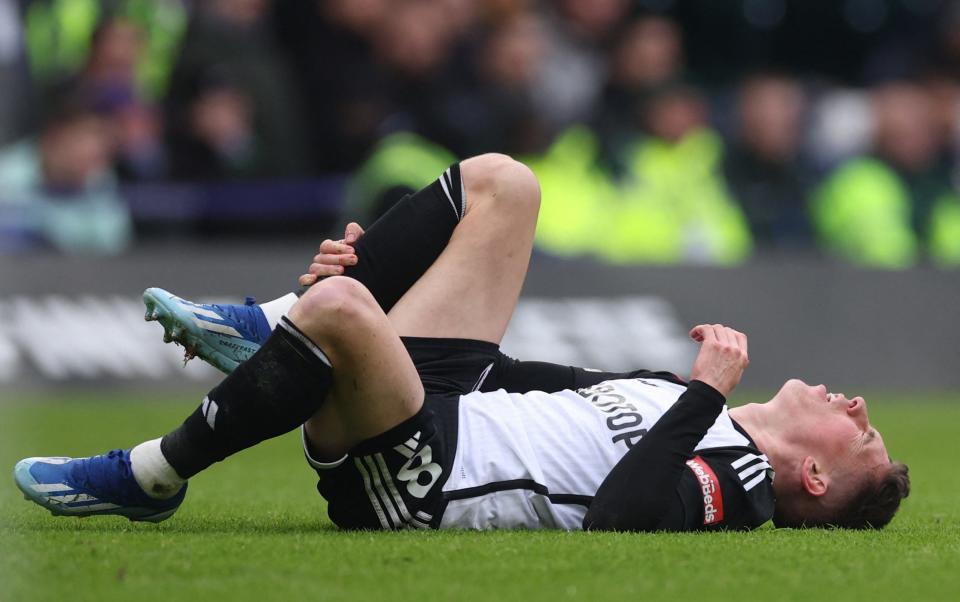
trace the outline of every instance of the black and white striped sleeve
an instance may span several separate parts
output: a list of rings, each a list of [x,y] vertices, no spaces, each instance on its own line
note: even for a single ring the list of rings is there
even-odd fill
[[[676,502],[663,517],[656,529],[674,531],[719,530],[741,530],[757,528],[773,517],[775,500],[772,485],[772,470],[765,456],[754,449],[740,448],[725,448],[709,450],[702,450],[686,462],[687,470],[678,484],[675,496]]]

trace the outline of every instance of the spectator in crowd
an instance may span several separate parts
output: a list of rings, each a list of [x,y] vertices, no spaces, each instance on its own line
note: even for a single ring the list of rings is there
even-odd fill
[[[304,116],[304,129],[309,138],[316,170],[324,173],[349,171],[361,164],[382,133],[382,126],[392,111],[392,104],[382,85],[384,73],[374,58],[372,44],[383,21],[389,17],[390,0],[277,0],[274,17],[278,32],[278,39],[290,64],[300,92],[310,110]]]
[[[657,252],[670,261],[728,265],[743,261],[751,253],[752,241],[746,221],[736,201],[730,196],[722,175],[721,164],[724,146],[721,136],[709,126],[707,101],[701,91],[689,85],[670,84],[655,92],[648,102],[645,125],[650,135],[636,141],[628,153],[626,162],[631,194],[635,196],[629,219],[619,219],[613,240],[619,239],[619,251],[629,258],[634,251],[633,261],[644,261],[644,235],[652,229],[644,223],[644,213],[657,214],[670,226],[663,241],[670,242]]]
[[[175,177],[196,180],[297,176],[308,171],[307,148],[301,130],[301,106],[285,64],[269,29],[267,15],[270,0],[211,0],[198,5],[196,17],[190,24],[172,77],[167,105],[171,152],[176,160],[173,166]],[[179,159],[184,156],[205,154],[214,158],[195,166]],[[212,125],[202,122],[208,117],[218,121]]]
[[[136,97],[136,66],[141,56],[144,45],[143,33],[139,26],[132,22],[121,18],[114,18],[101,22],[92,33],[86,60],[78,75],[75,85],[84,94],[98,101],[119,93]]]
[[[872,93],[875,125],[872,153],[854,158],[839,166],[819,188],[812,207],[813,220],[822,245],[833,253],[858,264],[888,268],[901,268],[913,265],[925,247],[935,261],[947,264],[960,263],[960,249],[955,241],[960,240],[960,223],[954,209],[960,201],[952,185],[934,115],[932,99],[927,90],[914,82],[896,81],[881,85]]]
[[[960,71],[955,75],[951,76],[950,72],[935,70],[924,77],[923,84],[930,96],[935,124],[934,129],[938,137],[941,150],[950,167],[952,174],[951,179],[956,185],[960,185]]]
[[[549,35],[544,67],[537,83],[536,105],[546,121],[558,130],[572,123],[587,119],[592,112],[607,74],[606,44],[627,13],[630,4],[625,0],[559,0],[556,4],[557,10],[549,15],[548,26]]]
[[[749,227],[736,202],[729,195],[719,168],[724,146],[718,134],[708,127],[706,101],[697,88],[671,83],[651,95],[645,125],[650,134],[634,139],[624,154],[625,173],[615,182],[607,165],[601,162],[598,137],[585,127],[574,127],[563,133],[542,158],[532,160],[531,165],[540,180],[544,197],[551,199],[541,207],[536,243],[541,250],[562,255],[588,254],[613,263],[673,263],[688,262],[725,265],[735,264],[748,258],[752,246]]]
[[[404,130],[421,134],[443,146],[456,150],[462,146],[461,131],[456,115],[451,115],[449,101],[450,95],[463,85],[463,77],[469,67],[463,63],[464,58],[457,51],[459,28],[447,28],[448,5],[434,0],[408,0],[390,7],[389,18],[383,20],[374,41],[374,58],[385,73],[383,92],[392,100],[392,112],[383,126],[386,131]]]
[[[595,118],[596,128],[604,147],[604,155],[612,161],[615,168],[621,167],[617,161],[627,144],[646,133],[644,115],[646,104],[654,91],[671,82],[680,81],[683,76],[682,40],[680,30],[671,19],[657,15],[648,15],[631,22],[624,30],[612,53],[610,74]]]
[[[534,102],[538,77],[542,68],[546,41],[546,29],[542,19],[533,13],[519,12],[504,18],[487,29],[478,42],[478,49],[469,68],[469,76],[462,81],[460,88],[447,95],[444,111],[448,116],[448,128],[456,133],[458,139],[450,144],[459,156],[471,156],[487,152],[530,153],[542,150],[548,142],[550,132]]]
[[[131,102],[118,107],[112,114],[116,140],[116,164],[118,176],[124,181],[157,181],[169,176],[169,159],[166,148],[161,116],[154,107],[143,103]]]
[[[265,167],[264,155],[269,154],[268,148],[256,130],[253,101],[240,86],[232,81],[213,78],[207,81],[198,82],[198,87],[182,119],[181,126],[171,137],[171,145],[173,149],[172,173],[177,179],[197,181],[247,179],[263,177],[269,174]]]
[[[0,214],[8,234],[17,234],[19,239],[45,244],[65,252],[115,253],[123,250],[131,240],[132,228],[128,209],[117,193],[116,179],[111,168],[113,143],[108,123],[97,113],[85,107],[69,106],[60,110],[46,121],[38,140],[21,142],[0,152]]]
[[[808,53],[779,48],[822,28],[830,16],[757,22],[758,13],[729,7],[711,12],[710,23],[701,27],[704,8],[623,0],[211,0],[29,0],[15,4],[23,16],[24,63],[33,81],[16,90],[60,88],[63,98],[81,97],[111,134],[110,160],[122,181],[277,179],[356,172],[352,190],[374,190],[364,209],[376,216],[407,188],[419,188],[421,173],[398,156],[418,157],[430,169],[451,158],[496,150],[520,155],[536,167],[547,199],[537,237],[540,249],[559,254],[591,254],[606,261],[735,263],[748,256],[753,239],[761,249],[802,248],[816,235],[831,252],[869,265],[908,266],[925,253],[943,265],[960,262],[960,233],[958,128],[960,1],[945,2],[879,26],[875,42],[864,41],[842,61],[821,62]],[[724,85],[712,52],[733,57],[730,72],[743,67],[762,46],[763,58],[799,69],[810,67],[852,86],[857,74],[928,73],[921,85],[884,86],[873,96],[877,135],[868,153],[865,93],[816,80],[766,73],[747,78],[737,94],[736,111],[724,111],[724,98],[689,87],[689,74]],[[818,91],[811,115],[824,114],[827,136],[803,135],[811,152],[798,152],[805,114],[804,87]],[[727,142],[711,129],[706,115],[715,108],[738,117]],[[817,56],[830,56],[845,28],[863,26],[842,22]],[[845,162],[819,187],[806,164],[822,171]],[[717,48],[732,30],[754,40]],[[45,95],[20,105],[41,108],[56,95]],[[0,128],[8,140],[33,126]],[[0,76],[16,75],[17,64],[0,63]],[[747,19],[716,28],[713,19]],[[810,186],[818,191],[803,213]],[[19,114],[0,101],[0,114]],[[773,45],[772,27],[784,29]]]
[[[144,32],[138,24],[125,18],[111,18],[101,23],[93,32],[86,61],[79,73],[64,84],[65,96],[83,98],[111,121],[116,137],[116,159],[118,175],[125,180],[156,180],[167,176],[167,158],[159,116],[141,91],[137,81],[137,66],[141,61],[145,46]]]
[[[180,41],[187,19],[187,0],[71,0],[67,2],[56,0],[30,0],[21,2],[29,62],[34,84],[41,88],[59,85],[64,78],[70,78],[87,63],[91,46],[99,32],[104,32],[103,24],[108,23],[108,29],[120,23],[125,29],[111,29],[109,43],[100,43],[100,52],[110,53],[109,61],[121,62],[135,58],[132,68],[136,71],[137,92],[152,101],[164,95],[173,55]],[[137,55],[125,57],[117,51],[129,46],[131,37],[136,37]],[[106,62],[102,58],[95,61],[102,65]]]
[[[736,135],[723,163],[724,173],[732,195],[739,203],[748,219],[755,242],[763,249],[804,249],[812,242],[807,215],[807,201],[813,177],[801,160],[801,134],[804,121],[805,97],[800,84],[789,76],[776,73],[758,73],[749,77],[741,84],[737,97],[737,124]]]

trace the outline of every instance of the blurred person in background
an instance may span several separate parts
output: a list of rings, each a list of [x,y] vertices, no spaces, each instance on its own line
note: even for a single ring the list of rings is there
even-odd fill
[[[627,0],[558,0],[555,11],[548,12],[548,49],[545,54],[545,62],[538,81],[536,103],[544,118],[557,131],[571,124],[588,118],[597,102],[607,76],[606,46],[612,35],[623,20],[629,8]]]
[[[615,168],[623,167],[616,164],[616,158],[621,155],[626,145],[646,132],[643,110],[653,92],[667,83],[682,80],[684,65],[681,31],[674,21],[664,16],[650,15],[639,18],[627,25],[612,53],[610,74],[594,119],[597,131],[603,143],[606,156],[613,159]]]
[[[200,4],[189,27],[172,75],[167,103],[168,124],[174,177],[193,180],[280,177],[301,175],[309,170],[306,141],[303,135],[300,98],[295,92],[287,67],[271,34],[267,20],[270,0],[214,0]],[[182,159],[189,155],[202,156],[206,154],[211,160],[193,165]]]
[[[121,18],[113,18],[100,22],[91,35],[87,56],[82,67],[78,72],[72,86],[78,88],[80,92],[96,100],[118,93],[137,96],[136,67],[144,47],[144,34],[140,27],[131,21]]]
[[[934,130],[937,135],[944,175],[950,184],[951,191],[944,192],[931,209],[927,247],[932,260],[942,266],[960,266],[960,70],[952,76],[949,72],[933,72],[924,81],[924,86],[930,98],[933,109]]]
[[[723,168],[731,193],[743,209],[757,246],[764,249],[804,249],[812,243],[806,208],[813,177],[801,160],[802,132],[806,103],[804,91],[796,80],[785,74],[768,72],[751,75],[741,84],[737,97],[737,125],[736,136],[724,159]]]
[[[110,120],[116,136],[116,163],[118,175],[125,180],[155,180],[167,176],[167,157],[159,115],[138,85],[136,68],[142,59],[145,48],[144,32],[138,24],[125,18],[111,18],[99,24],[92,34],[89,50],[84,66],[74,77],[67,79],[61,86],[64,96],[82,98]]]
[[[536,235],[537,248],[551,254],[565,256],[587,254],[606,262],[621,264],[669,264],[687,262],[730,266],[746,259],[752,250],[752,240],[748,224],[735,200],[729,194],[721,170],[724,143],[707,122],[707,101],[700,91],[688,85],[670,83],[651,93],[645,117],[645,128],[650,134],[633,138],[625,147],[621,160],[624,167],[621,177],[615,179],[601,152],[599,138],[590,128],[579,126],[567,129],[542,156],[527,159],[540,181],[544,197],[551,200],[542,207]]]
[[[99,32],[103,32],[106,23],[110,42],[98,44],[101,57],[94,61],[102,66],[108,63],[121,64],[132,59],[138,93],[153,101],[164,96],[172,63],[186,25],[188,0],[28,0],[21,3],[30,72],[35,85],[41,88],[56,86],[83,69]],[[137,53],[135,57],[118,52],[130,47],[131,37],[136,37]],[[137,30],[136,35],[129,35],[131,26]],[[115,28],[114,24],[122,24],[122,28]]]
[[[112,115],[116,138],[116,166],[118,176],[124,181],[157,181],[169,176],[169,158],[166,147],[161,116],[155,107],[146,104],[131,102],[117,108]]]
[[[382,125],[384,132],[407,131],[416,133],[458,153],[468,142],[464,139],[461,122],[464,118],[456,109],[456,103],[450,101],[468,80],[470,71],[469,57],[464,55],[460,46],[461,22],[454,19],[455,27],[449,27],[447,22],[450,17],[449,5],[435,0],[406,0],[391,7],[389,18],[382,21],[373,43],[375,59],[384,73],[383,89],[392,102],[391,113]]]
[[[361,163],[382,135],[381,126],[392,111],[392,103],[381,87],[383,76],[373,54],[373,41],[392,4],[391,0],[275,0],[273,17],[277,30],[278,41],[292,69],[296,84],[309,110],[304,113],[303,128],[309,138],[315,170],[322,173],[350,171]]]
[[[265,177],[263,156],[270,152],[255,130],[253,102],[238,85],[229,80],[212,79],[200,83],[183,119],[183,128],[170,139],[174,151],[172,157],[172,173],[177,179],[204,181]]]
[[[752,240],[746,220],[736,201],[730,196],[722,174],[723,140],[709,125],[707,99],[698,88],[683,84],[669,84],[652,94],[647,104],[646,124],[649,135],[634,141],[625,157],[627,183],[624,200],[626,204],[623,215],[619,216],[609,237],[611,256],[620,261],[686,262],[726,265],[739,263],[748,257],[752,248]]]
[[[936,263],[960,265],[960,217],[955,209],[960,201],[950,178],[950,170],[935,116],[933,100],[927,89],[910,81],[895,81],[881,85],[873,91],[874,131],[872,150],[869,154],[851,159],[838,167],[819,188],[812,204],[813,222],[822,246],[834,254],[861,265],[897,269],[913,265],[926,250]]]
[[[126,248],[133,236],[129,210],[118,194],[115,174],[112,170],[113,140],[108,121],[87,107],[66,105],[47,119],[37,140],[27,140],[0,151],[0,213],[8,234],[15,234],[24,246],[33,243],[46,244],[64,252],[95,253],[117,253]]]
[[[546,49],[546,26],[539,16],[531,12],[519,12],[491,25],[480,37],[469,71],[469,76],[445,101],[449,129],[457,133],[458,140],[451,141],[451,147],[462,157],[486,152],[529,153],[543,150],[549,139],[549,129],[534,101],[537,90],[537,79],[542,68]]]
[[[930,96],[935,124],[935,131],[939,139],[938,143],[944,156],[950,167],[952,180],[956,186],[960,184],[960,70],[954,74],[946,71],[934,70],[925,76],[922,84]]]

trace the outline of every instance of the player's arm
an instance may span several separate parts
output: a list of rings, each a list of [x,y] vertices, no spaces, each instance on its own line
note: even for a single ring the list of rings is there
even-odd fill
[[[772,488],[765,481],[769,465],[763,457],[752,453],[744,448],[729,448],[725,450],[704,450],[685,462],[686,466],[667,509],[656,526],[651,530],[675,531],[713,530],[721,529],[732,530],[754,529],[772,518],[775,501]]]
[[[691,372],[692,378],[687,390],[650,430],[614,467],[601,484],[584,519],[583,525],[585,529],[648,531],[677,528],[669,523],[671,509],[676,507],[678,490],[682,492],[681,480],[688,468],[686,463],[697,445],[722,411],[726,397],[737,385],[748,362],[746,336],[734,330],[720,325],[700,325],[691,330],[691,337],[703,344]]]
[[[511,358],[501,353],[500,361],[497,367],[496,379],[487,381],[483,390],[490,390],[500,388],[512,393],[523,393],[536,390],[550,392],[568,389],[575,390],[595,385],[610,380],[637,378],[652,378],[671,381],[680,384],[687,384],[670,372],[654,372],[647,370],[637,370],[625,372],[611,372],[596,370],[590,370],[578,367],[538,361],[523,361]]]

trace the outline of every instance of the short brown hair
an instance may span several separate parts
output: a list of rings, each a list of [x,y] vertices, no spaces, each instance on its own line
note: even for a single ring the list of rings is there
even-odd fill
[[[854,529],[881,529],[889,523],[899,508],[901,501],[910,494],[909,470],[906,464],[891,461],[891,465],[884,476],[875,482],[869,482],[844,505],[840,509],[837,520],[831,521],[832,526]]]
[[[793,520],[778,512],[773,521],[779,527],[834,527],[852,529],[881,529],[889,523],[899,508],[901,501],[910,494],[910,483],[908,466],[902,463],[891,461],[890,466],[880,479],[869,481],[853,494],[851,498],[834,511],[819,519]]]

